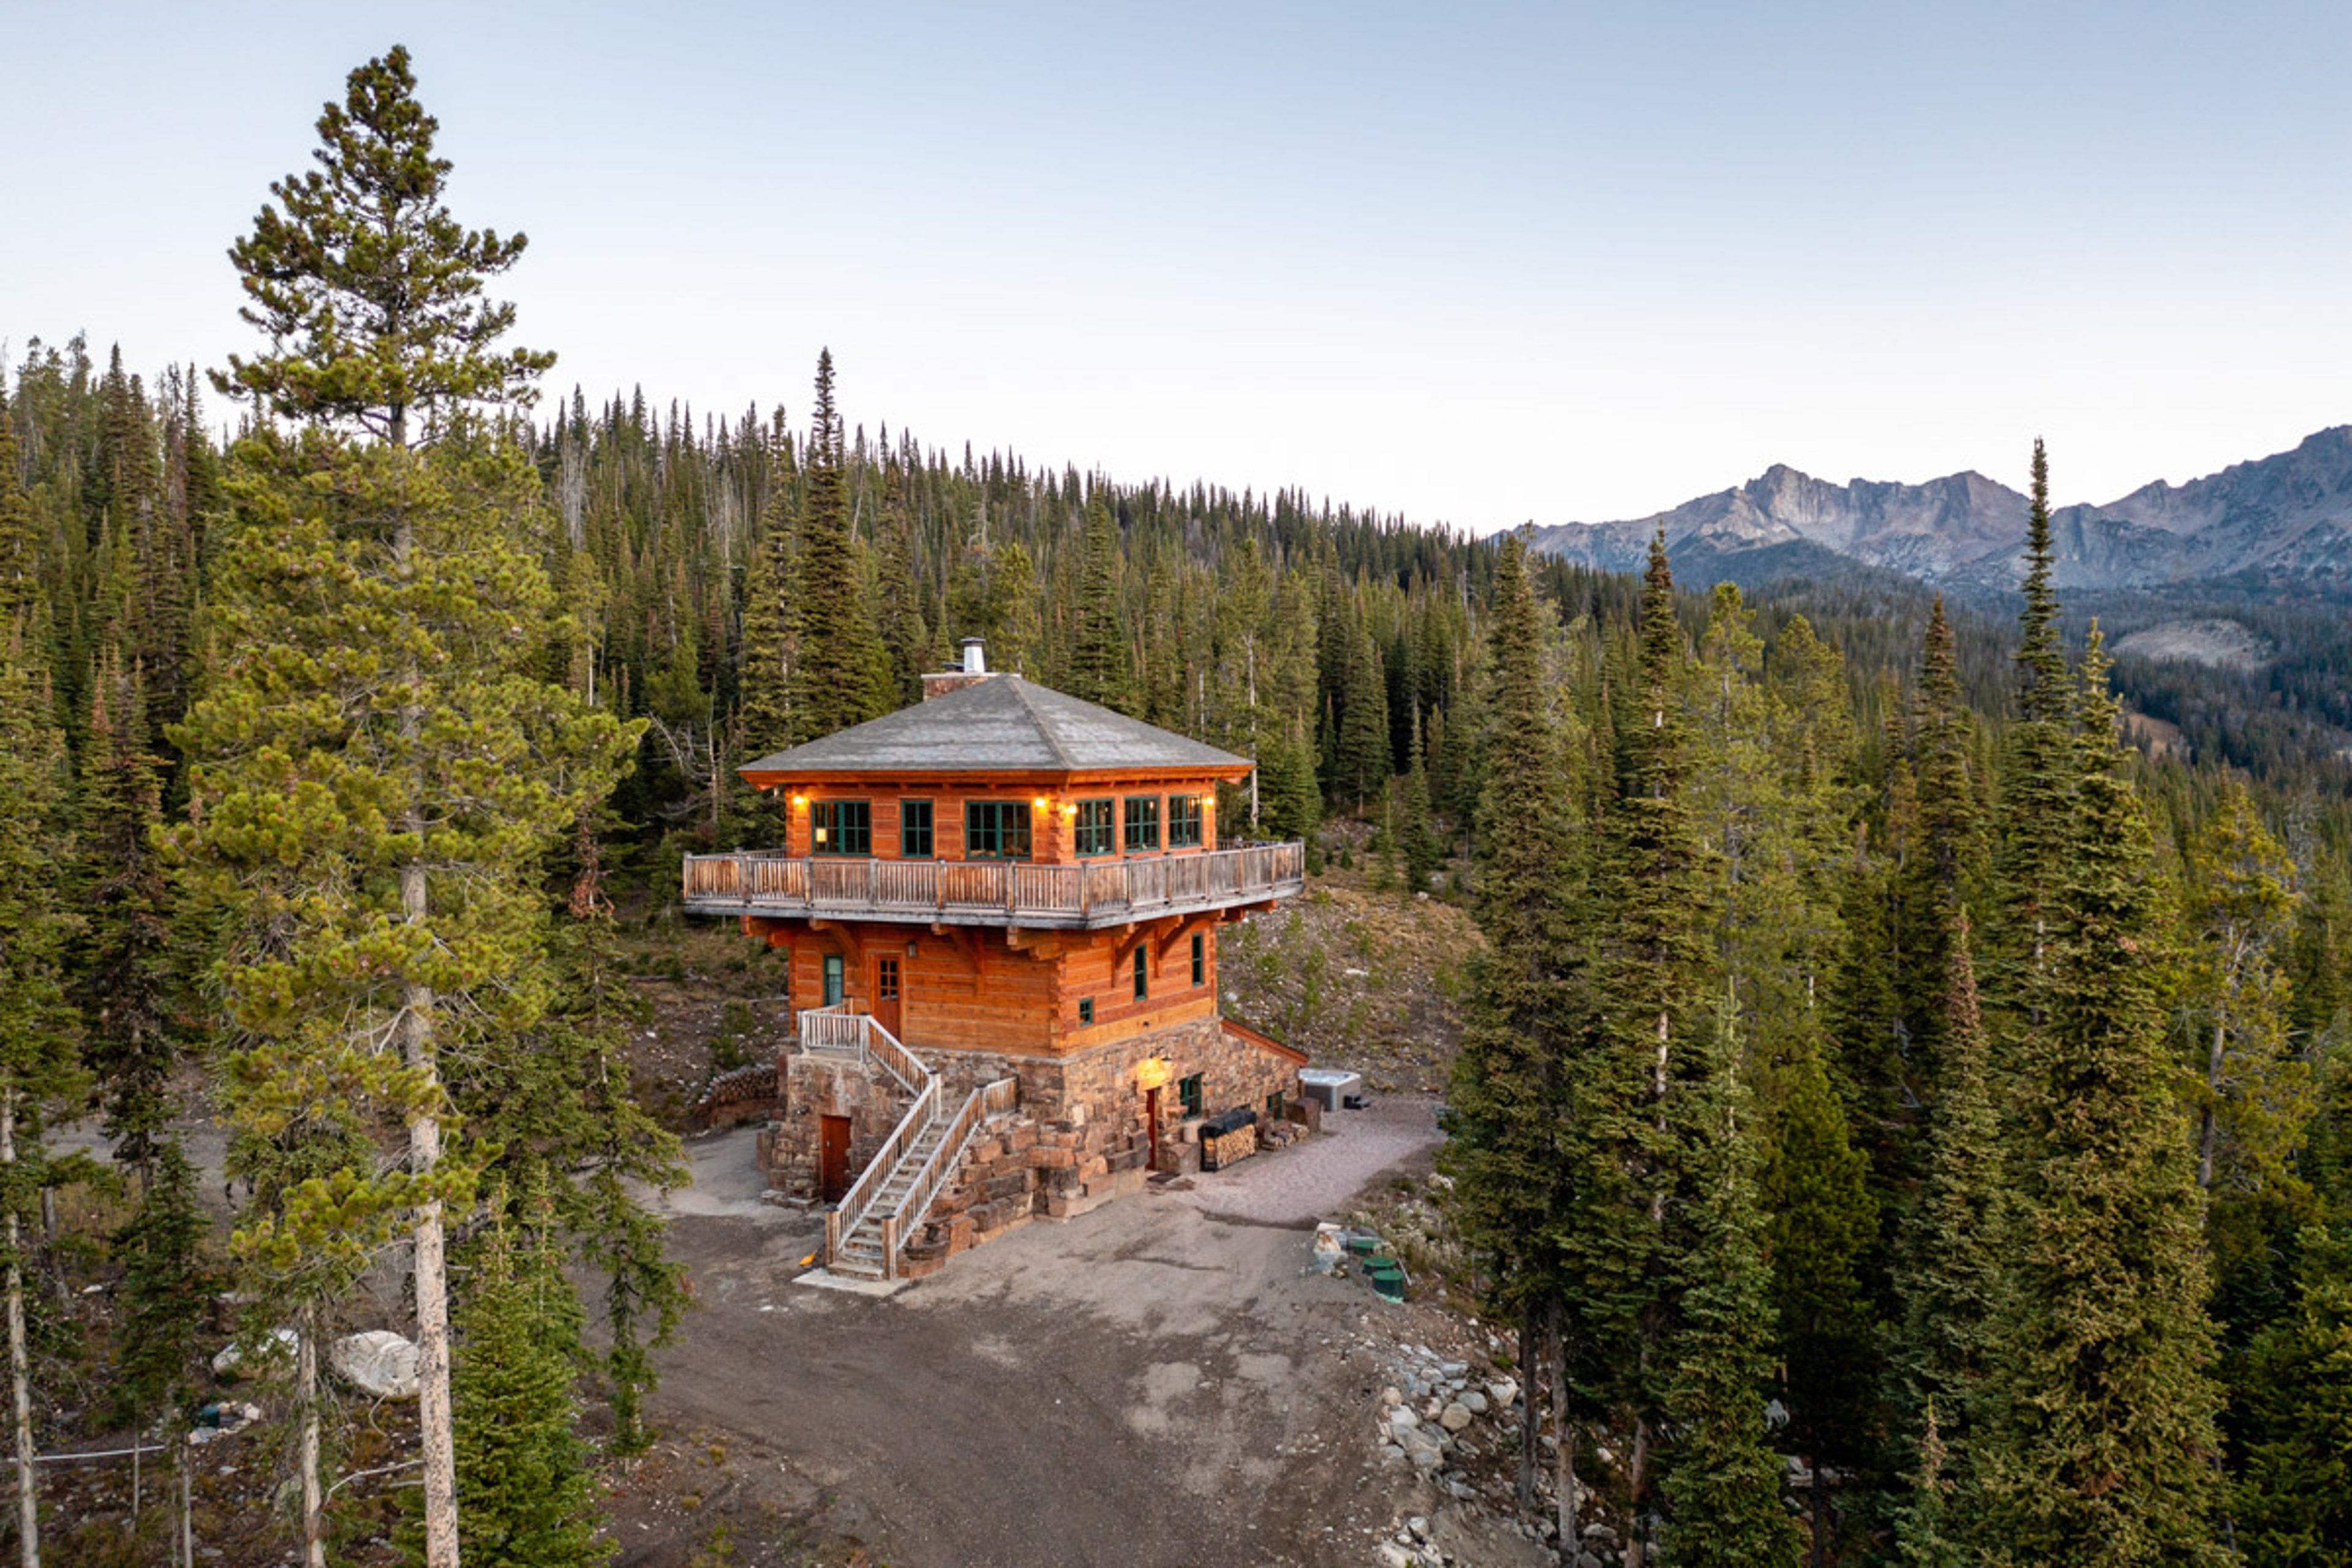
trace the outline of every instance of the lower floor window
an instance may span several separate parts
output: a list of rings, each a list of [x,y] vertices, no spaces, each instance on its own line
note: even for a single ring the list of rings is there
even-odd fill
[[[1197,1117],[1203,1114],[1204,1098],[1203,1075],[1194,1074],[1179,1080],[1179,1096],[1185,1116]]]

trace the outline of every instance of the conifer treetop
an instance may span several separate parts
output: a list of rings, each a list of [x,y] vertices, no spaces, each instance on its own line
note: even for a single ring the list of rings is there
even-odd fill
[[[415,79],[404,46],[352,71],[343,102],[328,102],[318,122],[317,169],[275,181],[251,230],[228,251],[249,300],[239,314],[269,339],[269,352],[249,360],[236,355],[212,380],[223,394],[246,393],[280,417],[361,427],[380,439],[407,445],[411,411],[423,412],[427,437],[439,417],[468,403],[529,405],[533,380],[554,363],[552,353],[496,347],[515,319],[512,303],[484,299],[484,280],[511,268],[526,248],[526,236],[461,227],[442,202],[450,163],[433,153],[437,123],[415,100]]]

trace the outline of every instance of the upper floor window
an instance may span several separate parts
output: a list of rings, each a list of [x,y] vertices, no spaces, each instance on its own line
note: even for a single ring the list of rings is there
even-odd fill
[[[1170,795],[1168,799],[1168,847],[1173,849],[1200,847],[1202,842],[1203,815],[1201,799],[1198,795]]]
[[[967,859],[1029,859],[1032,853],[1031,805],[1028,802],[974,801],[964,804]]]
[[[825,800],[814,803],[812,809],[814,853],[820,855],[867,856],[871,851],[871,816],[869,802],[859,800]]]
[[[928,800],[902,800],[899,805],[899,854],[902,858],[927,859],[934,857],[934,824],[933,803]]]
[[[1132,960],[1133,976],[1133,995],[1136,1000],[1145,1000],[1148,996],[1148,973],[1147,942],[1139,942],[1134,952]]]
[[[1112,854],[1115,848],[1114,801],[1108,798],[1080,800],[1076,805],[1074,836],[1074,852],[1082,858]]]
[[[1191,984],[1196,987],[1205,984],[1206,963],[1205,940],[1204,933],[1195,931],[1191,938]]]
[[[1125,824],[1125,850],[1129,853],[1157,851],[1160,847],[1160,799],[1156,796],[1126,797],[1124,804]]]

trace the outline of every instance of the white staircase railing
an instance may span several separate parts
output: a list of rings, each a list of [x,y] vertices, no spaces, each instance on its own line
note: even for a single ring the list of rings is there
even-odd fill
[[[883,1218],[881,1225],[886,1279],[896,1279],[900,1241],[921,1224],[939,1192],[961,1167],[965,1152],[982,1123],[993,1115],[1010,1111],[1017,1102],[1018,1079],[1005,1078],[973,1089],[948,1122],[944,1131],[921,1165],[912,1174],[912,1181],[896,1209]]]

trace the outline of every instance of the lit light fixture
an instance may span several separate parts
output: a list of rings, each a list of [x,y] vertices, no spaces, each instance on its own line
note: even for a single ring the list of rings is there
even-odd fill
[[[809,797],[803,794],[793,794],[791,798],[791,804],[796,809],[805,809],[809,803]]]
[[[1048,796],[1040,795],[1034,798],[1034,805],[1035,809],[1041,811],[1047,810],[1052,804]]]
[[[1061,814],[1066,817],[1075,817],[1077,811],[1076,803],[1066,801],[1062,803],[1059,808]]]

